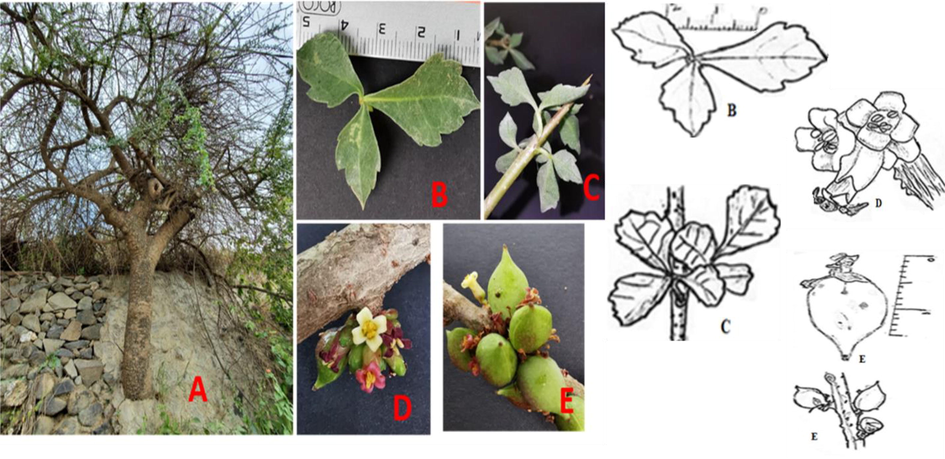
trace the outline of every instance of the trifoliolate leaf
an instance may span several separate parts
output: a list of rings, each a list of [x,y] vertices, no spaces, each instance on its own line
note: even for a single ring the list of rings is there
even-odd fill
[[[484,34],[483,36],[487,39],[491,37],[497,30],[497,29],[501,27],[501,22],[500,17],[496,17],[496,18],[489,22],[484,28]]]
[[[620,41],[621,46],[633,53],[632,58],[635,62],[652,65],[656,69],[693,54],[692,50],[671,22],[660,14],[647,12],[625,19],[613,31]]]
[[[552,163],[546,163],[539,167],[537,179],[540,196],[541,212],[545,212],[556,207],[559,199],[559,193],[557,181]]]
[[[514,62],[517,67],[523,70],[534,70],[535,68],[533,64],[526,58],[524,54],[519,51],[515,49],[509,49],[509,52],[512,57]]]
[[[618,279],[609,297],[614,315],[622,326],[630,326],[646,317],[664,298],[671,284],[670,279],[664,276],[644,273],[635,273]]]
[[[619,243],[630,250],[632,254],[652,268],[665,272],[671,272],[670,268],[667,263],[670,246],[675,233],[671,223],[666,219],[654,212],[641,213],[632,210],[621,219],[615,228]]]
[[[715,267],[711,265],[701,266],[681,280],[693,293],[703,305],[710,307],[715,307],[720,303],[725,293],[725,285],[719,276]]]
[[[574,101],[582,97],[587,93],[589,86],[574,86],[558,84],[549,91],[538,93],[539,98],[541,102],[539,109],[541,110],[566,104]]]
[[[514,161],[517,156],[521,151],[518,149],[514,149],[499,157],[496,161],[495,166],[498,172],[504,174],[508,169]]]
[[[807,31],[804,27],[796,25],[789,26],[784,23],[775,23],[753,37],[743,42],[701,54],[698,59],[705,66],[714,67],[757,91],[779,91],[785,89],[785,83],[798,81],[810,75],[814,68],[827,60],[826,56],[817,43],[810,39]]]
[[[742,295],[746,294],[751,280],[753,276],[749,265],[745,264],[739,264],[731,265],[722,263],[714,264],[718,271],[719,277],[725,282],[725,289],[730,292],[737,295]]]
[[[662,85],[662,92],[660,98],[660,102],[664,108],[673,112],[675,121],[693,137],[698,135],[709,120],[711,115],[716,109],[714,98],[711,88],[703,76],[699,64],[692,62],[681,69]]]
[[[513,107],[523,103],[527,103],[537,110],[538,106],[528,87],[523,74],[521,70],[517,68],[512,68],[502,72],[496,77],[491,76],[487,77],[496,92],[500,95],[502,100],[508,105]]]
[[[523,37],[523,33],[514,33],[510,35],[509,40],[509,46],[515,48],[513,47],[518,47],[521,43]]]
[[[380,169],[380,154],[367,106],[362,106],[357,113],[342,130],[339,135],[335,155],[337,169],[345,171],[346,180],[364,209],[368,196],[375,186],[377,173]]]
[[[353,68],[347,53],[343,45],[334,34],[327,32],[316,35],[309,40],[297,51],[297,61],[300,77],[311,86],[307,94],[314,101],[327,104],[329,108],[337,106],[353,94],[363,95],[364,91],[361,83]]]
[[[732,254],[751,247],[768,242],[776,236],[779,230],[780,222],[775,205],[771,202],[768,190],[745,185],[737,189],[727,200],[727,219],[725,239],[718,252],[719,257]]]
[[[576,115],[580,110],[583,104],[574,104],[559,128],[559,134],[563,143],[578,154],[581,154],[580,131],[579,121]]]
[[[672,242],[672,254],[675,259],[683,263],[692,270],[700,266],[711,264],[717,249],[717,242],[711,227],[695,222],[689,222],[682,230],[678,231]]]
[[[508,52],[504,50],[501,51],[497,48],[490,46],[485,46],[485,54],[488,60],[495,65],[502,65]]]
[[[576,163],[576,159],[572,154],[565,150],[560,150],[553,155],[553,162],[556,174],[563,180],[579,184],[583,183],[582,177]]]
[[[430,57],[413,75],[403,82],[364,97],[365,103],[383,112],[392,119],[420,146],[437,146],[442,142],[441,135],[452,133],[463,125],[463,118],[473,111],[479,108],[479,102],[469,84],[461,75],[462,66],[458,62],[444,59],[443,54],[437,54]]]
[[[500,139],[508,146],[514,149],[517,145],[516,137],[517,135],[517,126],[509,113],[507,113],[500,123],[499,128]]]

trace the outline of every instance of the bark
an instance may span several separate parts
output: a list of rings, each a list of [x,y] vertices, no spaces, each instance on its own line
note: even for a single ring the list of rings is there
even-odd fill
[[[670,339],[674,341],[683,341],[687,339],[686,332],[688,310],[689,292],[682,282],[675,282],[670,291],[671,315],[671,334]],[[685,224],[684,192],[683,187],[667,188],[667,201],[665,209],[666,217],[676,231],[681,230]]]
[[[298,260],[297,291],[297,343],[301,342],[331,322],[343,316],[346,312],[367,307],[376,313],[382,308],[385,295],[402,276],[423,261],[429,262],[430,252],[430,226],[425,224],[354,224],[330,235],[322,242],[299,255]]]
[[[132,259],[129,282],[128,303],[124,343],[124,351],[121,366],[121,377],[124,394],[128,399],[139,400],[151,398],[152,394],[150,363],[150,347],[152,284],[154,273],[154,267],[149,258],[132,254]]]

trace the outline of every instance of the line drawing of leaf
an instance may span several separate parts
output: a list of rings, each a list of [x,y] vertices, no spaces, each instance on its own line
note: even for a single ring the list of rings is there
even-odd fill
[[[347,183],[358,199],[363,210],[370,193],[375,187],[377,174],[380,170],[381,156],[367,107],[361,106],[356,114],[339,133],[335,155],[337,170],[344,170]]]
[[[559,191],[557,182],[557,178],[555,174],[552,162],[547,162],[539,168],[537,180],[539,189],[541,212],[556,208],[559,200]]]
[[[614,316],[622,326],[629,326],[647,317],[652,310],[662,301],[669,289],[671,282],[669,278],[661,275],[642,273],[636,273],[619,278],[609,296]]]
[[[809,38],[809,32],[802,26],[777,22],[766,27],[763,31],[744,41],[700,54],[697,58],[704,66],[714,68],[741,83],[758,92],[776,92],[786,89],[786,83],[797,82],[809,76],[815,68],[826,61],[827,57],[818,44]]]
[[[719,276],[717,269],[711,265],[705,265],[698,268],[681,280],[696,296],[701,303],[708,307],[714,307],[719,305],[725,293],[725,284]]]
[[[753,276],[750,266],[746,264],[739,264],[731,265],[722,263],[718,263],[714,265],[719,273],[719,277],[724,281],[726,290],[736,295],[742,296],[746,294]]]
[[[673,257],[682,262],[690,268],[694,269],[704,265],[711,264],[718,246],[713,230],[710,226],[701,224],[696,222],[689,222],[682,230],[678,231],[672,241],[671,250]]]
[[[662,85],[662,92],[659,100],[664,109],[672,112],[675,120],[681,127],[693,137],[698,136],[716,109],[715,99],[711,88],[701,71],[700,66],[695,62],[691,62],[681,69]]]
[[[632,52],[632,59],[639,63],[648,64],[655,68],[660,68],[693,54],[692,49],[671,22],[660,14],[652,12],[644,12],[626,19],[611,31],[617,36],[622,47]]]
[[[669,250],[670,243],[675,232],[670,222],[655,212],[640,213],[632,210],[620,219],[614,230],[618,237],[618,243],[629,249],[632,254],[649,266],[667,274],[672,271],[666,263],[664,254]]]
[[[746,249],[768,242],[777,235],[780,227],[780,220],[777,214],[777,206],[770,200],[770,193],[767,189],[745,185],[742,185],[729,196],[727,200],[726,237],[717,253],[716,258],[733,254]]]

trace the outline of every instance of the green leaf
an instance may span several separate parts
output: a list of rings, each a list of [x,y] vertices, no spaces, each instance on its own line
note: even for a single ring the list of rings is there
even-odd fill
[[[469,84],[461,75],[462,66],[458,62],[444,59],[442,53],[432,56],[409,78],[403,82],[375,93],[364,96],[364,103],[383,112],[396,122],[419,146],[437,146],[442,142],[441,135],[452,133],[463,125],[463,118],[473,111],[479,108],[479,102]]]
[[[537,183],[539,188],[540,196],[541,212],[545,212],[556,207],[559,199],[559,192],[556,178],[553,167],[551,163],[546,163],[539,168],[537,178]]]
[[[496,161],[495,166],[497,171],[504,174],[508,169],[514,161],[520,151],[519,149],[514,149],[499,157]]]
[[[695,295],[702,304],[709,307],[717,306],[721,301],[725,293],[725,284],[721,279],[717,270],[713,265],[700,266],[681,281],[695,294]]]
[[[664,276],[645,273],[636,273],[618,279],[615,284],[615,288],[610,294],[609,298],[615,316],[622,326],[632,325],[646,317],[663,299],[668,291],[671,284],[670,279]]]
[[[516,146],[517,126],[508,112],[499,124],[499,133],[502,140],[506,145],[514,149]]]
[[[364,95],[364,91],[361,83],[342,44],[334,34],[326,32],[317,35],[307,41],[297,52],[297,61],[300,77],[311,86],[306,95],[317,102],[326,103],[329,108],[339,105],[352,94]]]
[[[517,67],[523,70],[534,70],[535,68],[533,64],[526,58],[524,54],[519,51],[515,49],[510,49],[509,51]]]
[[[561,139],[564,144],[574,150],[577,154],[581,154],[580,131],[579,121],[576,116],[583,104],[574,104],[568,114],[563,121],[558,131]]]
[[[375,135],[368,110],[366,106],[362,106],[357,113],[342,130],[339,135],[335,155],[336,165],[339,170],[345,170],[346,181],[358,199],[364,209],[368,196],[375,186],[377,173],[380,169],[380,154]]]
[[[484,34],[483,36],[487,39],[491,37],[501,25],[500,17],[497,17],[491,21],[485,26],[484,30]]]
[[[776,208],[770,199],[768,190],[745,185],[739,188],[728,198],[727,214],[726,237],[718,252],[717,257],[728,255],[768,242],[778,234],[780,223]]]
[[[521,70],[517,68],[512,68],[502,72],[496,77],[491,76],[487,77],[496,92],[500,95],[502,100],[508,105],[513,107],[523,103],[527,103],[533,107],[537,112],[538,106],[528,87]]]
[[[560,150],[553,155],[553,161],[555,170],[558,176],[563,180],[579,184],[584,183],[580,172],[576,164],[576,159],[572,154],[565,150]]]
[[[488,60],[495,65],[502,65],[508,52],[500,52],[500,50],[494,47],[490,46],[485,46],[485,54]]]
[[[550,91],[538,93],[539,98],[541,101],[540,109],[543,109],[560,106],[576,100],[582,97],[587,93],[589,86],[585,85],[579,87],[561,84],[557,84]]]
[[[518,47],[521,43],[523,37],[523,33],[515,33],[510,36],[509,43],[510,47]]]

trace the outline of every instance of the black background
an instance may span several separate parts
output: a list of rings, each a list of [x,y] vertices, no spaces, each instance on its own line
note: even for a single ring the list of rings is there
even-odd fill
[[[370,394],[363,392],[354,377],[346,372],[336,380],[318,391],[311,390],[317,378],[315,349],[318,339],[318,332],[298,345],[297,379],[298,393],[297,413],[299,434],[430,434],[430,267],[428,263],[421,263],[399,280],[385,297],[384,308],[396,308],[406,337],[412,340],[412,349],[403,351],[408,370],[404,377],[388,378],[385,390],[376,389]],[[320,242],[332,232],[342,229],[347,225],[302,224],[297,227],[298,254]],[[412,404],[412,416],[405,421],[393,421],[393,404],[396,393],[409,396]],[[328,326],[333,327],[343,325],[346,315]]]
[[[591,87],[587,95],[578,102],[584,104],[579,114],[582,151],[577,163],[583,177],[595,172],[602,180],[590,182],[590,192],[601,196],[596,202],[585,199],[583,185],[559,181],[560,201],[557,207],[542,214],[536,178],[537,166],[534,161],[522,173],[493,212],[490,218],[513,219],[604,219],[604,38],[604,3],[578,4],[521,4],[485,3],[485,22],[500,16],[507,33],[524,32],[523,41],[518,48],[535,66],[536,70],[523,71],[529,87],[537,99],[537,93],[547,91],[557,84],[579,85],[592,73]],[[502,176],[495,168],[496,159],[510,150],[498,136],[498,125],[508,111],[519,127],[519,141],[531,134],[532,108],[525,103],[510,109],[487,81],[484,105],[484,198]],[[486,76],[495,76],[514,65],[510,56],[502,67],[485,62]],[[556,132],[552,138],[553,153],[565,147]]]
[[[376,109],[371,117],[381,156],[381,169],[377,176],[375,189],[370,193],[363,211],[357,198],[347,184],[343,171],[337,170],[335,159],[337,136],[359,109],[357,95],[350,96],[343,104],[331,109],[309,98],[306,93],[311,87],[297,75],[296,85],[297,205],[299,219],[343,220],[366,219],[478,219],[480,206],[480,113],[477,109],[465,117],[463,126],[457,131],[442,137],[442,144],[436,147],[420,147],[391,119]],[[367,94],[372,93],[399,83],[408,78],[420,67],[421,63],[371,58],[351,57],[352,64]],[[443,181],[447,187],[448,205],[440,208],[432,208],[432,181]],[[462,73],[480,100],[480,69],[464,67]]]
[[[525,272],[531,287],[538,289],[544,305],[553,313],[553,324],[562,343],[551,343],[551,357],[579,381],[584,381],[584,225],[494,224],[478,224],[464,225],[446,224],[444,228],[444,280],[475,302],[471,295],[460,286],[465,275],[472,271],[478,271],[480,284],[486,290],[488,280],[501,257],[503,244],[508,244],[512,260]],[[504,398],[495,394],[497,389],[481,378],[459,370],[451,362],[446,352],[445,332],[443,336],[444,396],[444,431],[467,430],[478,431],[501,430],[556,430],[555,425],[546,421],[540,414],[530,413],[514,406]],[[451,323],[445,329],[455,328],[459,323]]]

